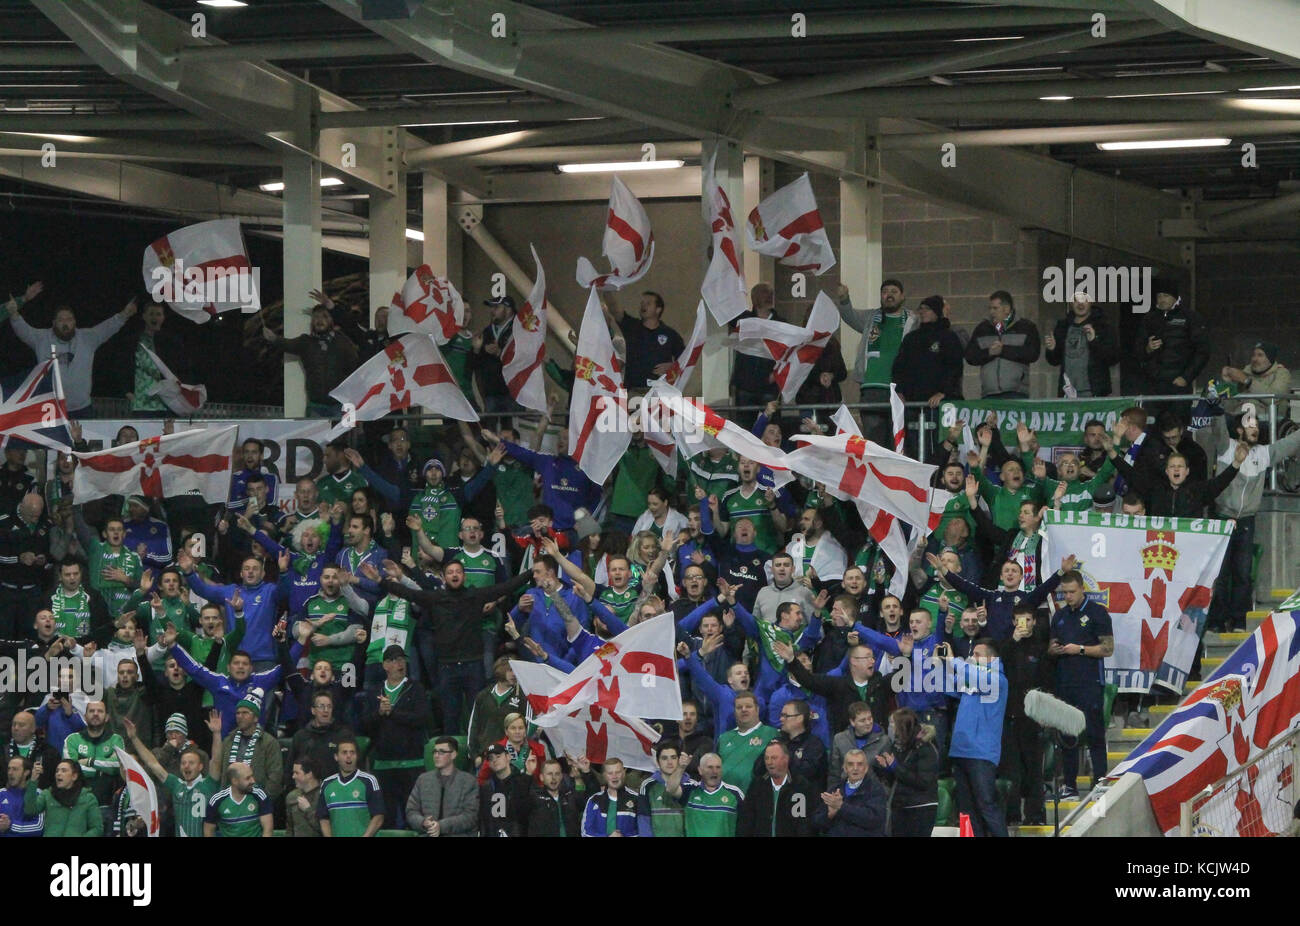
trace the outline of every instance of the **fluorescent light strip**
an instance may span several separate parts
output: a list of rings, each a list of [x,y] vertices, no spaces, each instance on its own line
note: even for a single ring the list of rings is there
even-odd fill
[[[1192,91],[1148,93],[1117,95],[1107,95],[1105,99],[1144,98],[1151,97],[1161,97],[1195,95],[1208,95],[1221,94],[1227,91],[1217,90],[1211,90],[1209,91]]]
[[[1239,88],[1239,92],[1255,92],[1278,91],[1289,91],[1300,90],[1300,85],[1278,85],[1274,86],[1251,87]]]
[[[402,123],[402,127],[447,126],[460,126],[483,125],[506,124],[516,124],[521,121],[517,119],[504,119],[502,120],[460,121],[447,121],[412,123]]]
[[[1097,148],[1104,151],[1127,151],[1222,147],[1231,144],[1231,138],[1194,138],[1192,139],[1178,139],[1139,141],[1123,141],[1096,143]]]
[[[1066,101],[1073,100],[1074,96],[1064,95],[1058,95],[1054,96],[1046,96],[1038,98],[1041,101]]]
[[[1013,35],[1011,36],[977,37],[954,39],[951,42],[958,43],[990,42],[999,41],[1021,40],[1025,37],[1022,35]]]
[[[240,8],[249,5],[243,0],[197,0],[198,4],[214,8]]]
[[[667,160],[588,163],[557,164],[558,170],[564,173],[587,173],[675,169],[684,166],[684,161],[680,159],[665,159]]]
[[[415,229],[407,228],[405,231],[406,238],[412,240],[422,242],[425,240],[425,236],[423,232]]]
[[[283,192],[285,188],[284,181],[273,181],[268,183],[259,184],[259,189],[265,192]],[[322,177],[319,185],[322,187],[333,187],[343,185],[344,181],[338,178],[332,177]]]

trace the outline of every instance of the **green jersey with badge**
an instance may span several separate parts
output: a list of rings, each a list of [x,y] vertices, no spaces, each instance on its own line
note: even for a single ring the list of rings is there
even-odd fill
[[[128,609],[133,588],[138,584],[143,571],[141,560],[137,553],[122,546],[116,552],[105,542],[93,538],[89,554],[89,565],[88,578],[90,587],[98,591],[106,603],[110,616],[116,618]],[[131,585],[104,579],[101,571],[109,568],[119,568],[133,580]]]
[[[524,525],[528,523],[527,511],[534,503],[534,473],[515,460],[508,458],[495,465],[492,476],[497,498],[504,511],[506,526]]]
[[[350,609],[346,600],[341,596],[332,600],[328,599],[322,595],[316,595],[306,601],[305,610],[308,618],[314,622],[320,618],[326,619],[316,627],[315,632],[329,637],[348,629]],[[350,643],[312,647],[312,660],[327,659],[336,671],[352,661],[355,644]]]
[[[79,763],[88,784],[101,807],[108,805],[116,788],[120,782],[121,763],[117,756],[116,748],[126,749],[125,742],[119,734],[109,733],[96,739],[92,738],[86,729],[70,733],[65,740],[62,757]]]
[[[363,771],[358,770],[345,780],[340,773],[331,776],[322,783],[317,812],[318,819],[329,819],[333,837],[358,837],[363,835],[374,815],[383,815],[383,802],[378,782],[373,776]]]
[[[236,797],[230,787],[214,794],[209,801],[205,821],[216,826],[218,835],[225,838],[258,837],[262,836],[261,816],[273,813],[270,800],[262,789],[255,786],[241,798]]]
[[[722,760],[722,770],[724,781],[740,789],[742,793],[747,791],[752,781],[755,761],[763,752],[767,745],[779,736],[779,731],[760,722],[747,731],[732,729],[722,734],[718,739],[718,753]]]
[[[198,626],[199,610],[191,603],[186,603],[181,597],[171,598],[159,595],[163,607],[162,614],[155,613],[151,604],[152,599],[137,589],[132,595],[128,605],[135,612],[139,626],[147,628],[149,643],[154,645],[166,630],[168,622],[173,624],[179,631],[183,629],[192,631]]]
[[[723,497],[720,504],[727,521],[734,526],[735,522],[743,518],[748,518],[753,522],[755,529],[754,545],[765,551],[774,551],[784,548],[780,541],[773,516],[773,506],[768,502],[764,487],[756,484],[751,495],[745,497],[743,488],[737,488],[730,491]]]
[[[349,468],[343,476],[327,473],[316,480],[319,501],[332,505],[336,502],[344,502],[350,509],[352,496],[357,489],[365,488],[368,484],[367,480],[356,470]]]
[[[665,784],[655,776],[645,779],[640,791],[640,796],[650,813],[652,833],[654,837],[683,837],[685,833],[683,800],[679,797],[675,798],[667,793]],[[688,788],[691,781],[684,776],[683,782]]]
[[[89,636],[91,615],[89,594],[84,588],[70,594],[65,593],[60,584],[51,595],[51,609],[54,615],[56,633],[61,636],[66,636],[81,639]]]
[[[609,585],[597,585],[596,598],[624,623],[630,623],[637,601],[640,597],[642,591],[640,581],[630,581],[623,591],[619,591]]]
[[[731,838],[735,836],[739,809],[743,799],[743,792],[737,787],[724,781],[711,793],[701,784],[692,789],[688,795],[683,815],[684,829],[686,837],[720,837]]]
[[[413,497],[409,507],[409,512],[418,516],[421,520],[424,532],[435,545],[446,549],[457,545],[461,516],[460,508],[451,492],[442,486],[428,487]]]
[[[366,664],[381,664],[383,651],[390,645],[397,645],[407,650],[416,622],[410,611],[410,601],[386,594],[374,607],[365,658]]]
[[[695,497],[694,489],[699,486],[707,496],[714,495],[721,499],[726,493],[739,486],[738,457],[729,451],[716,461],[708,453],[698,454],[689,460],[686,484],[686,497],[693,501]]]
[[[203,773],[192,782],[187,783],[175,775],[169,774],[162,784],[163,790],[171,797],[175,822],[176,836],[202,838],[209,801],[219,788],[219,782]]]

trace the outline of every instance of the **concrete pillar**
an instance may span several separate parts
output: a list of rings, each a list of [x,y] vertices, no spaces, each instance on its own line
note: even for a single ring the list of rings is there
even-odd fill
[[[381,154],[384,181],[392,195],[374,194],[370,195],[369,228],[370,258],[369,281],[372,318],[375,306],[386,304],[393,294],[401,289],[408,275],[406,230],[407,226],[407,206],[406,185],[400,129],[395,127],[384,128],[384,142]]]
[[[308,292],[321,286],[321,243],[320,162],[307,155],[287,151],[282,155],[283,199],[283,336],[289,339],[309,332],[310,316],[302,310],[309,303]],[[283,400],[285,417],[299,417],[305,414],[307,400],[302,366],[297,358],[286,354],[284,365]],[[318,141],[312,116],[317,104],[313,94],[304,91],[298,108],[297,124],[292,128],[299,146],[308,150],[316,150]]]
[[[709,340],[700,360],[701,382],[701,397],[708,404],[728,404],[733,352],[721,343],[722,331],[710,313],[707,321]],[[745,202],[745,183],[743,151],[739,145],[725,140],[713,142],[706,141],[703,155],[706,160],[716,145],[717,151],[714,173],[715,179],[724,189],[733,207],[733,220],[740,226],[748,212],[740,209]],[[707,191],[702,190],[701,207],[704,224],[701,272],[701,281],[709,263],[710,225],[711,213]],[[750,269],[747,249],[745,270]]]
[[[448,188],[445,181],[425,171],[422,175],[422,229],[424,237],[422,248],[423,263],[428,264],[435,274],[449,278],[450,270],[448,263]],[[457,274],[452,283],[462,289],[462,282]]]
[[[879,305],[879,289],[883,278],[882,255],[883,188],[879,184],[857,177],[845,177],[840,179],[840,226],[839,261],[840,280],[849,288],[854,305],[858,308],[873,308]],[[865,123],[859,123],[853,128],[849,161],[859,164],[874,175],[879,176],[879,161],[874,135],[867,134],[875,127]],[[861,335],[847,325],[841,325],[840,335],[843,355],[851,374],[859,349]],[[851,375],[845,382],[845,398],[852,401],[858,398],[859,385]]]

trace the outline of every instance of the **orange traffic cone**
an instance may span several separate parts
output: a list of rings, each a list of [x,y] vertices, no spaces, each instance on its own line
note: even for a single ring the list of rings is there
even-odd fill
[[[969,814],[963,813],[959,815],[959,837],[973,837],[975,836]]]

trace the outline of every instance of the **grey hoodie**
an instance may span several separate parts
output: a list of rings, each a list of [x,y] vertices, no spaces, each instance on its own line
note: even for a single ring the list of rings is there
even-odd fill
[[[1223,518],[1238,518],[1254,516],[1259,508],[1268,473],[1272,466],[1300,451],[1300,429],[1269,445],[1254,445],[1234,478],[1215,501],[1216,513]],[[1225,415],[1215,416],[1212,426],[1215,446],[1226,448],[1217,457],[1220,469],[1232,463],[1237,442],[1228,435]]]

